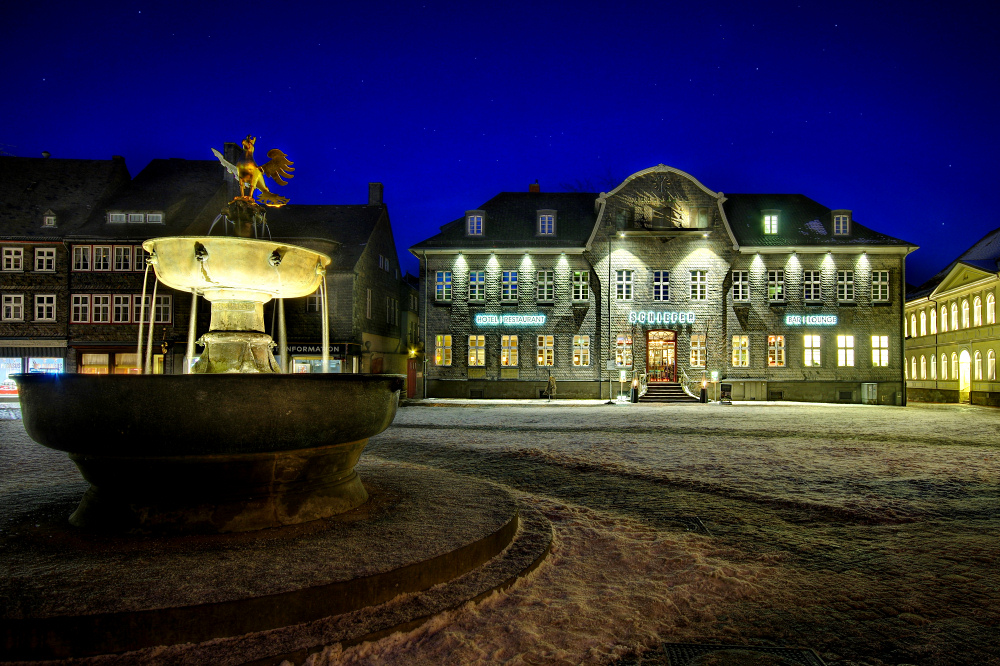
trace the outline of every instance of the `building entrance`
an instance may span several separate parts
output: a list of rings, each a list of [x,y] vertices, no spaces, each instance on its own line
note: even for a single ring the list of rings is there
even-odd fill
[[[647,351],[647,360],[646,369],[649,381],[676,381],[676,332],[669,330],[651,330],[646,333]]]

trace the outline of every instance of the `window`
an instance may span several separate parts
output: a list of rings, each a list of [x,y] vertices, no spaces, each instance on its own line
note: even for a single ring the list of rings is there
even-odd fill
[[[942,354],[940,360],[940,364],[941,380],[948,380],[948,375],[947,358],[945,354]]]
[[[807,367],[817,367],[821,365],[821,336],[808,334],[804,336],[804,365]]]
[[[733,301],[749,301],[749,276],[747,271],[733,271]]]
[[[146,216],[146,222],[152,224],[163,224],[163,218],[162,214],[156,213],[151,213]]]
[[[977,350],[974,355],[974,379],[981,381],[983,378],[983,370],[982,357],[981,352]]]
[[[139,293],[133,296],[133,322],[137,322],[148,323],[152,315],[151,306],[151,295],[146,295],[144,299]]]
[[[36,248],[34,256],[35,257],[34,270],[38,272],[55,272],[55,248]]]
[[[958,304],[953,302],[951,305],[951,330],[958,330]]]
[[[705,367],[707,354],[706,339],[706,334],[692,334],[690,337],[690,365],[693,367]]]
[[[93,270],[98,271],[111,271],[111,246],[94,246],[93,251]]]
[[[871,338],[872,358],[872,363],[873,367],[889,367],[889,361],[888,336],[873,335]]]
[[[386,297],[385,301],[386,305],[385,311],[386,313],[386,323],[393,326],[398,325],[398,309],[399,304],[397,300],[391,297]]]
[[[143,223],[145,220],[145,215],[141,213],[128,213],[128,223]]]
[[[554,272],[550,270],[537,271],[536,292],[536,300],[540,302],[554,302]]]
[[[854,367],[854,335],[837,335],[838,359],[838,366],[845,367]]]
[[[837,271],[837,295],[838,301],[845,302],[850,302],[854,300],[854,271]]]
[[[970,308],[968,299],[963,299],[962,304],[962,328],[966,328],[966,329],[970,327]]]
[[[573,365],[578,367],[590,365],[590,339],[589,335],[573,335]]]
[[[871,298],[873,302],[887,302],[890,300],[889,291],[889,271],[872,271],[872,294]]]
[[[770,302],[781,302],[785,300],[784,289],[784,270],[772,270],[768,272],[768,297]]]
[[[632,291],[633,271],[629,270],[618,270],[616,273],[616,298],[619,300],[632,300]]]
[[[56,227],[56,216],[53,214],[47,214],[43,216],[43,226],[48,227]]]
[[[936,380],[936,371],[937,365],[936,361],[935,356],[931,355],[929,359],[928,366],[929,364],[929,376],[931,380]]]
[[[109,213],[108,222],[113,224],[124,223],[126,222],[126,215],[123,213]]]
[[[321,308],[321,296],[317,294],[306,296],[306,303],[305,301],[306,309],[306,313],[315,312],[320,312]]]
[[[946,306],[942,305],[941,308],[941,316],[940,320],[941,330],[944,334],[949,331],[948,322],[947,311]]]
[[[371,319],[372,317],[372,291],[369,287],[366,291],[366,318]]]
[[[931,335],[937,334],[937,311],[935,308],[931,308],[930,313],[930,324],[929,331]]]
[[[481,236],[483,233],[483,215],[469,215],[467,218],[467,234],[471,236]]]
[[[501,301],[517,301],[518,295],[518,271],[502,271],[501,280]]]
[[[56,321],[55,300],[55,295],[47,294],[35,295],[35,321]]]
[[[778,215],[776,214],[769,213],[764,215],[764,234],[774,234],[778,233]]]
[[[485,366],[485,335],[473,335],[468,337],[468,365],[471,367],[478,367]]]
[[[113,248],[114,252],[114,271],[132,271],[132,246],[116,246]]]
[[[23,271],[23,248],[3,247],[3,262],[2,271]]]
[[[115,294],[112,298],[112,323],[129,323],[131,320],[132,299],[131,295],[125,295]]]
[[[836,215],[834,218],[834,235],[847,235],[849,232],[849,215]]]
[[[143,271],[146,266],[146,261],[148,257],[148,254],[143,247],[140,245],[134,247],[134,259],[133,266],[135,271]]]
[[[917,333],[916,314],[911,314],[910,318],[909,331],[910,337],[916,337]]]
[[[584,301],[589,300],[589,272],[585,271],[573,271],[572,277],[573,289],[572,299],[575,301]]]
[[[987,355],[987,380],[992,381],[996,381],[996,356],[994,350],[990,349]]]
[[[630,367],[633,365],[632,344],[632,339],[630,335],[618,334],[616,340],[616,354],[615,358],[617,367]]]
[[[21,294],[4,294],[2,298],[2,321],[24,321],[24,296]]]
[[[979,327],[977,326],[982,326],[982,302],[980,297],[976,296],[973,303],[973,325]]]
[[[436,271],[435,288],[436,286],[435,297],[435,301],[450,301],[452,297],[452,275],[450,271]]]
[[[554,335],[537,335],[537,366],[554,366]]]
[[[919,376],[921,380],[925,380],[927,375],[926,362],[926,357],[923,355],[921,355],[920,360],[920,374]]]
[[[926,335],[926,314],[923,310],[920,313],[920,325],[919,329],[921,337]]]
[[[652,272],[653,280],[653,301],[665,301],[669,300],[669,271],[656,270]]]
[[[501,366],[518,366],[518,335],[503,335],[501,338]]]
[[[691,300],[707,300],[707,275],[705,270],[696,270],[690,272],[691,279],[690,294]]]
[[[821,272],[814,270],[807,270],[803,272],[803,297],[806,302],[816,302],[821,301]]]
[[[91,319],[92,323],[111,323],[111,295],[92,295],[91,299],[92,309],[92,314]]]
[[[768,335],[768,367],[785,367],[785,338],[781,335]]]
[[[748,335],[732,336],[732,367],[749,367],[749,350]]]
[[[469,301],[484,301],[486,293],[485,288],[485,271],[470,271],[469,276]]]
[[[956,352],[953,352],[951,356],[951,372],[952,376],[955,380],[959,380],[959,375],[958,356]]]
[[[917,374],[916,357],[912,356],[910,364],[910,370],[908,378],[914,380],[917,378]]]
[[[988,326],[996,323],[996,303],[994,294],[987,294],[986,303],[986,322]]]
[[[91,268],[91,248],[88,246],[73,246],[73,271],[89,271]]]
[[[88,323],[90,320],[90,295],[71,295],[71,323]]]
[[[554,224],[555,216],[552,214],[540,214],[538,217],[538,235],[554,235]]]
[[[435,335],[435,364],[439,366],[452,366],[452,335]]]

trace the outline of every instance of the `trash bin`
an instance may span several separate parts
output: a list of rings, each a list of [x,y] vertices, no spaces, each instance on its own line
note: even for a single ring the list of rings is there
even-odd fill
[[[630,391],[630,403],[638,403],[638,394],[639,392],[637,387],[633,386]]]
[[[707,388],[703,387],[700,390],[700,402],[703,403],[707,403]]]

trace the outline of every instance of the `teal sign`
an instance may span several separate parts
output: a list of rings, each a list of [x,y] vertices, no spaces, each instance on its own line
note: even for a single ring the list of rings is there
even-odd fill
[[[785,324],[791,326],[833,326],[838,324],[838,315],[785,315]]]
[[[630,311],[628,315],[628,323],[633,324],[691,324],[695,323],[695,312],[659,311]]]
[[[476,325],[481,326],[492,326],[509,325],[513,326],[524,325],[533,326],[544,325],[546,322],[546,314],[504,314],[500,315],[494,314],[480,313],[475,315],[474,320]]]

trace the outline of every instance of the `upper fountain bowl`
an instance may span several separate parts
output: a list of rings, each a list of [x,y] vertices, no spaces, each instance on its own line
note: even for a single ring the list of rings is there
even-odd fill
[[[232,237],[182,236],[149,239],[143,243],[144,249],[152,255],[157,277],[167,286],[184,291],[196,290],[212,300],[212,292],[245,292],[275,298],[293,298],[305,296],[315,292],[331,259],[325,254],[307,248],[272,241]]]

